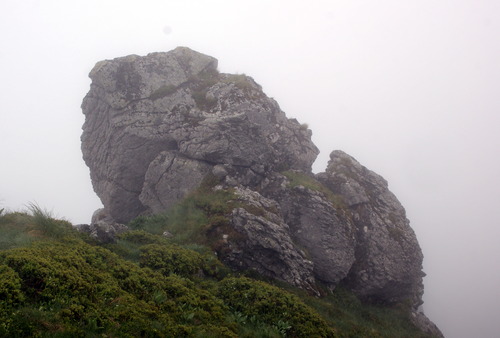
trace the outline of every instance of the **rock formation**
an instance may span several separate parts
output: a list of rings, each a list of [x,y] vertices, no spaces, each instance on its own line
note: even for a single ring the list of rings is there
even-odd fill
[[[250,76],[222,74],[217,71],[217,60],[183,47],[165,53],[155,53],[142,57],[135,55],[99,62],[90,73],[91,87],[82,104],[85,120],[82,137],[83,158],[89,167],[94,189],[104,205],[104,210],[100,212],[115,229],[142,214],[164,212],[199,186],[208,175],[217,178],[217,189],[231,191],[238,203],[225,217],[234,237],[215,231],[214,236],[221,236],[217,249],[220,258],[233,269],[252,269],[261,274],[319,293],[318,282],[332,289],[341,284],[367,300],[385,303],[409,302],[415,309],[422,303],[422,253],[402,206],[388,189],[386,181],[341,151],[333,151],[326,172],[314,175],[310,169],[319,151],[311,140],[311,131],[293,119],[287,118],[276,102],[264,94],[260,86]],[[90,227],[96,232],[99,225],[96,220]]]
[[[86,118],[83,128],[82,143],[83,157],[90,169],[94,189],[101,199],[108,214],[119,222],[127,222],[146,210],[160,212],[198,185],[213,165],[222,163],[250,169],[256,172],[273,169],[290,168],[309,170],[318,153],[318,149],[310,140],[311,132],[294,120],[287,119],[275,101],[266,97],[259,86],[250,78],[243,75],[218,74],[217,60],[186,48],[178,48],[168,53],[154,53],[145,57],[131,56],[99,62],[89,74],[92,81],[91,88],[81,105]]]
[[[415,235],[409,224],[404,208],[393,194],[389,191],[387,182],[380,176],[359,164],[355,159],[341,151],[335,151],[330,154],[330,161],[325,172],[317,175],[318,179],[334,193],[341,195],[349,210],[356,229],[356,260],[344,282],[362,298],[386,302],[401,302],[410,295],[412,304],[420,305],[423,292],[422,276],[426,275],[422,271],[422,264],[423,256]]]

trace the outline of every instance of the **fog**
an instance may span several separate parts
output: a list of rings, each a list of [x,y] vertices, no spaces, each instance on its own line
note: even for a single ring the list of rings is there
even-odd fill
[[[217,57],[221,72],[244,73],[253,77],[270,97],[274,97],[288,116],[308,124],[313,133],[313,140],[321,152],[314,166],[314,172],[324,171],[331,150],[342,149],[389,181],[389,186],[404,206],[424,252],[425,313],[436,323],[447,337],[500,337],[500,248],[497,243],[500,233],[500,159],[500,2],[493,0],[433,0],[407,1],[395,0],[233,1],[229,0],[109,1],[1,0],[0,5],[0,209],[21,210],[31,201],[74,223],[89,223],[92,212],[102,205],[92,190],[88,169],[82,159],[80,144],[81,127],[85,119],[79,106],[90,85],[88,74],[97,61],[128,55],[170,50],[180,45]]]

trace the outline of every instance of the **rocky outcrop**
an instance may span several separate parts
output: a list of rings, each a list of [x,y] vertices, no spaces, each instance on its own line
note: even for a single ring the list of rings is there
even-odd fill
[[[305,254],[294,242],[291,236],[289,227],[284,221],[277,203],[273,200],[264,197],[259,193],[237,185],[234,190],[241,207],[234,208],[229,216],[231,228],[239,235],[230,237],[226,234],[223,238],[224,242],[218,250],[220,256],[227,265],[239,270],[251,269],[265,276],[285,281],[293,285],[318,293],[316,289],[312,271],[314,266],[312,261],[308,260]]]
[[[402,206],[390,191],[384,179],[361,165],[352,157],[340,151],[333,151],[326,172],[314,175],[311,166],[319,151],[311,140],[311,131],[293,119],[288,119],[275,101],[264,94],[261,88],[252,78],[242,75],[221,74],[217,70],[217,60],[186,48],[178,48],[166,53],[154,53],[143,57],[130,56],[99,62],[90,73],[92,85],[81,106],[86,117],[82,137],[83,158],[89,167],[94,189],[104,205],[103,218],[92,222],[92,229],[108,234],[122,230],[123,225],[140,214],[164,212],[196,189],[210,176],[217,182],[211,187],[232,194],[229,211],[208,227],[207,236],[212,236],[213,248],[223,262],[234,269],[243,270],[251,269],[267,277],[278,279],[319,294],[319,283],[332,289],[341,284],[350,289],[366,300],[387,303],[407,302],[416,309],[422,302],[422,253]],[[425,323],[420,314],[418,322]]]
[[[217,70],[217,60],[186,48],[178,48],[168,53],[154,53],[144,57],[130,56],[99,62],[89,74],[92,80],[91,89],[83,101],[82,108],[86,117],[82,137],[82,150],[84,159],[90,169],[93,186],[109,215],[119,222],[126,223],[143,212],[164,209],[183,196],[184,192],[197,184],[210,165],[222,164],[267,170],[289,168],[309,170],[318,152],[310,138],[311,132],[295,120],[287,118],[275,101],[264,95],[260,87],[249,77],[242,75],[219,74]],[[187,177],[193,180],[186,186],[171,186]]]
[[[387,182],[380,176],[364,167],[352,157],[341,151],[333,151],[330,156],[330,161],[325,172],[317,175],[318,179],[335,194],[342,196],[351,215],[356,228],[356,259],[347,277],[343,282],[361,297],[369,300],[393,303],[407,301],[416,306],[420,305],[423,292],[422,276],[423,278],[422,265],[423,256],[415,235],[410,226],[403,207],[394,195],[389,191]]]
[[[314,262],[314,277],[325,284],[333,287],[346,277],[355,260],[354,251],[355,246],[354,225],[348,215],[343,208],[336,206],[333,197],[321,191],[321,185],[309,174],[298,170],[285,172],[288,176],[281,174],[270,175],[262,189],[262,193],[278,202],[285,222],[290,228],[290,233],[295,243],[306,252],[307,256]]]

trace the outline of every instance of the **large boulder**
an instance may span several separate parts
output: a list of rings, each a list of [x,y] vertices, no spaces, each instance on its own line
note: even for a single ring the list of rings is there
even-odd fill
[[[217,60],[184,47],[180,47],[167,53],[153,53],[143,57],[133,55],[99,62],[90,73],[91,87],[82,104],[82,108],[86,118],[83,128],[82,145],[83,158],[90,169],[93,186],[109,215],[122,224],[142,213],[166,208],[183,196],[184,192],[195,186],[208,167],[220,164],[227,164],[243,167],[263,167],[267,170],[291,168],[309,170],[318,153],[317,149],[311,141],[311,131],[293,119],[288,119],[274,100],[267,97],[252,79],[244,75],[220,74],[217,70]],[[193,172],[193,179],[187,187],[173,187],[171,182],[184,175],[188,178]],[[187,165],[183,170],[181,161]]]
[[[318,179],[334,193],[342,196],[352,215],[352,219],[356,227],[356,259],[347,277],[343,282],[361,297],[372,301],[393,303],[406,301],[417,308],[422,302],[423,287],[422,280],[423,275],[422,266],[423,256],[415,234],[410,225],[403,207],[394,195],[389,191],[387,181],[377,174],[367,169],[352,157],[341,151],[333,151],[330,155],[330,160],[325,172],[317,175]]]

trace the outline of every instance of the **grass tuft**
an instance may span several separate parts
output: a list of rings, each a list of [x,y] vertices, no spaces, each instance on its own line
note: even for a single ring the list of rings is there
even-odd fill
[[[328,200],[332,203],[334,207],[339,209],[346,210],[347,206],[342,196],[334,193],[314,178],[303,172],[294,170],[288,170],[281,173],[287,177],[290,182],[289,185],[292,188],[299,186],[303,186],[311,190],[319,192],[326,196]]]

